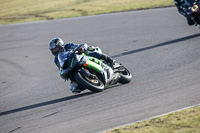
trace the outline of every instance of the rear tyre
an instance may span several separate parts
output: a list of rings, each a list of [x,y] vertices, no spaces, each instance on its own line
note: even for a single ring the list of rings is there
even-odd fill
[[[104,90],[104,85],[102,81],[98,79],[99,78],[93,79],[89,78],[83,74],[82,74],[79,72],[78,71],[75,75],[75,78],[77,82],[81,85],[85,87],[93,92],[100,92]]]
[[[127,83],[131,82],[132,75],[131,74],[124,66],[121,66],[122,71],[120,73],[120,78],[118,82],[123,84],[127,84]]]

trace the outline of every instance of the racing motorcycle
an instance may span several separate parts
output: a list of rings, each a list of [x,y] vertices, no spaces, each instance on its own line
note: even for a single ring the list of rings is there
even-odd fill
[[[190,17],[195,23],[195,26],[199,25],[200,27],[200,8],[199,10],[200,6],[200,1],[198,0],[185,0],[184,4],[182,6],[183,9]]]
[[[132,77],[131,73],[121,64],[116,62],[113,66],[114,67],[111,67],[104,61],[87,55],[83,53],[82,55],[77,54],[77,50],[81,47],[77,47],[76,49],[66,52],[62,52],[58,54],[58,59],[60,63],[60,74],[62,78],[66,80],[71,79],[72,81],[76,81],[79,85],[93,92],[100,92],[104,90],[105,88],[113,85],[118,83],[125,84],[130,82]],[[98,46],[94,49],[100,52],[101,52],[101,50]]]

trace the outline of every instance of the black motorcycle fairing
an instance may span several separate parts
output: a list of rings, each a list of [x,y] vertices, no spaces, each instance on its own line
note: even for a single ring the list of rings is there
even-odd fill
[[[73,53],[66,52],[62,53],[59,57],[59,60],[61,67],[62,65],[61,70],[62,71],[61,76],[65,77],[67,79],[72,78],[70,77],[74,77],[72,75],[74,74],[77,69],[77,68],[79,65],[80,60],[79,56]]]

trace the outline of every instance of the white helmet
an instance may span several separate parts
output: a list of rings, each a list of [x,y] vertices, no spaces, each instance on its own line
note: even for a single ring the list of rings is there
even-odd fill
[[[54,56],[57,56],[60,50],[64,47],[64,43],[62,39],[60,38],[55,38],[51,40],[49,44],[49,48]]]

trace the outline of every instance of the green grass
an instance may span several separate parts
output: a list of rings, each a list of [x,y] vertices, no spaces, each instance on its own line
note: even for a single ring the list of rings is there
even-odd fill
[[[0,25],[15,23],[28,22],[34,21],[47,20],[65,18],[81,16],[85,16],[92,15],[108,13],[124,11],[128,11],[142,9],[151,8],[174,5],[173,0],[0,0]]]
[[[133,124],[128,126],[123,127],[106,132],[104,133],[200,133],[200,106],[198,106],[193,108],[187,109],[173,113],[160,117],[148,120],[138,123]]]

